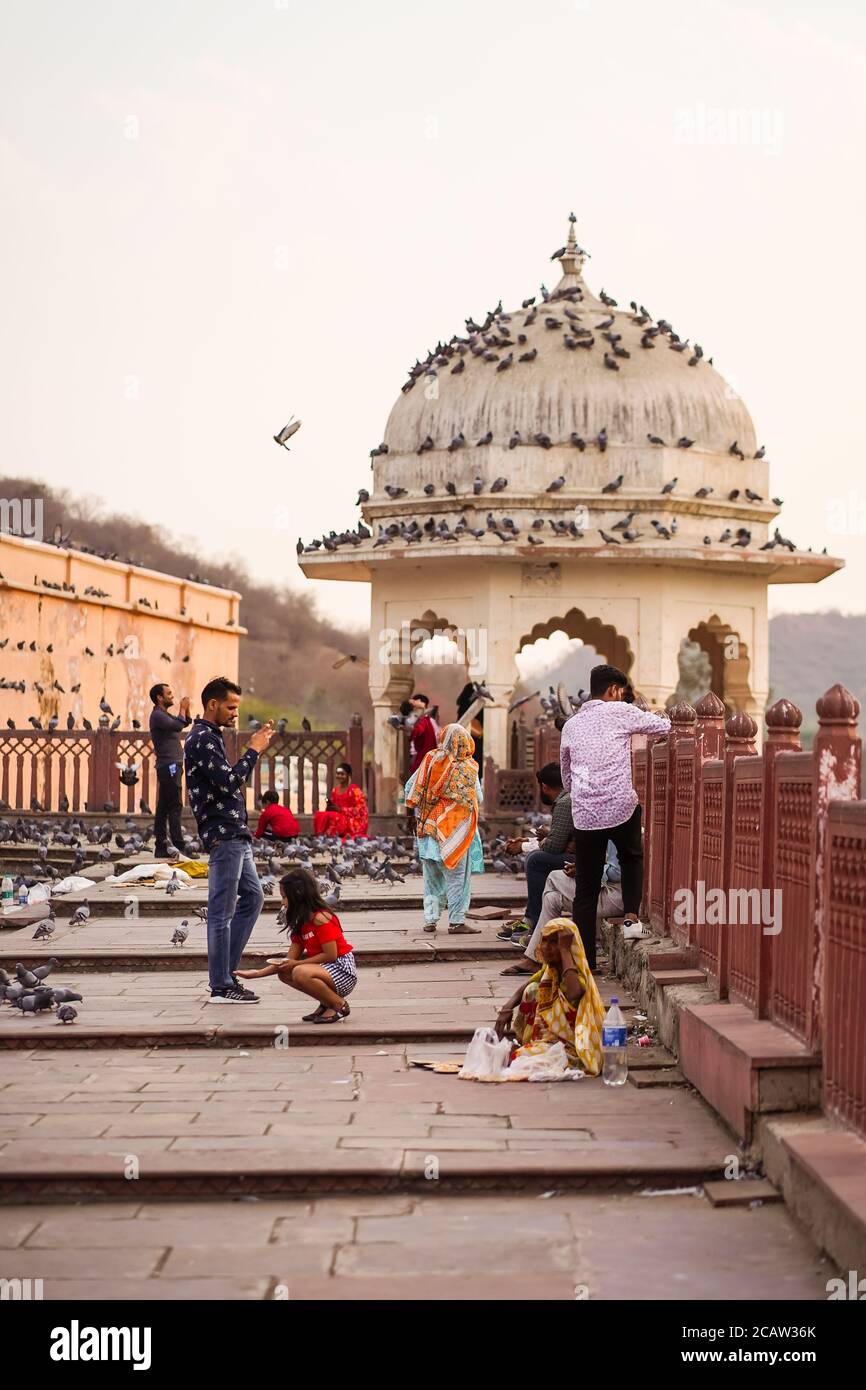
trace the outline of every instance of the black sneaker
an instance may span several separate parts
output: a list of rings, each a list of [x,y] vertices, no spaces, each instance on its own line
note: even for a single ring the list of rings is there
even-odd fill
[[[237,1004],[254,1003],[259,1002],[259,997],[251,991],[244,988],[233,986],[225,989],[212,990],[209,1002],[214,1003]]]

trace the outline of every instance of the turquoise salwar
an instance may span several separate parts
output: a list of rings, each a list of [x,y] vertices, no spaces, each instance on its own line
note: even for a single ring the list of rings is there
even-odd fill
[[[435,837],[428,835],[417,837],[418,852],[422,867],[423,908],[425,925],[436,926],[443,910],[447,908],[449,926],[463,925],[471,898],[471,874],[484,872],[484,857],[480,834],[477,830],[468,851],[453,869],[446,868],[442,861],[439,844]],[[406,785],[407,795],[415,780],[413,776]]]

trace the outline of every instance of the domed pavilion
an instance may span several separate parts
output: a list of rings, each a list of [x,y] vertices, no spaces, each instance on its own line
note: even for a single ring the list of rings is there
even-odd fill
[[[309,578],[371,582],[370,687],[375,713],[374,753],[378,810],[392,806],[400,773],[397,741],[388,720],[413,688],[410,639],[416,633],[448,631],[469,651],[472,676],[484,679],[496,703],[485,710],[485,755],[498,767],[508,766],[509,706],[518,676],[514,656],[526,645],[562,629],[626,671],[648,704],[663,707],[678,687],[680,644],[688,638],[707,652],[714,689],[729,707],[761,717],[769,691],[767,584],[817,582],[841,567],[842,560],[798,549],[774,525],[780,504],[769,496],[769,468],[748,411],[696,342],[681,339],[674,326],[633,302],[626,307],[587,286],[572,214],[558,283],[511,309],[498,308],[416,362],[388,418],[382,445],[373,454],[373,481],[358,531],[328,537],[299,549],[299,564]]]

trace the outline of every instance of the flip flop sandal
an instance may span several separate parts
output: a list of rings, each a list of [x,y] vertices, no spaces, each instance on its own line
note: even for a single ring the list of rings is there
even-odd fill
[[[457,924],[448,926],[448,934],[481,934],[480,929],[470,927],[465,924]]]
[[[438,930],[436,924],[429,924],[425,923],[422,930],[426,933],[434,933]]]
[[[330,1008],[324,1012],[319,1017],[315,1017],[312,1021],[317,1024],[332,1024],[341,1021],[349,1016],[351,1010],[347,1004],[340,1010],[331,1011]],[[333,1017],[327,1017],[327,1012],[333,1012]]]
[[[320,1004],[317,1010],[312,1013],[302,1016],[302,1021],[309,1022],[315,1022],[320,1016],[320,1015],[326,1011],[327,1006]]]
[[[502,970],[500,973],[503,976],[515,976],[530,975],[536,973],[536,967],[534,966],[530,969],[525,969],[516,964]]]

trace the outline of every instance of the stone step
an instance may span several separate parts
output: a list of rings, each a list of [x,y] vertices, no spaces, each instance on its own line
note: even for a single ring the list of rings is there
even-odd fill
[[[53,907],[58,921],[67,920],[86,897],[91,911],[91,919],[101,917],[123,917],[125,903],[131,898],[135,899],[137,917],[163,917],[167,912],[176,912],[179,918],[190,914],[195,907],[207,904],[207,888],[204,884],[169,896],[163,891],[113,885],[99,887],[86,893],[65,895],[54,900]],[[420,880],[414,879],[390,889],[376,885],[361,889],[353,886],[344,888],[337,909],[340,914],[349,914],[360,911],[420,909]],[[493,886],[473,887],[472,902],[474,906],[512,906],[516,909],[525,905],[525,888],[515,884],[501,885],[494,882]],[[280,906],[279,896],[265,896],[262,912],[266,915],[276,914]]]
[[[765,1179],[754,1179],[744,1178],[737,1180],[727,1180],[719,1182],[712,1182],[704,1184],[704,1193],[713,1206],[727,1207],[736,1206],[749,1206],[752,1202],[777,1203],[783,1200],[782,1195],[771,1182]]]
[[[676,1066],[632,1069],[630,1057],[628,1079],[631,1084],[639,1088],[644,1087],[674,1086],[687,1084],[686,1079]]]
[[[665,988],[678,985],[705,984],[707,979],[706,971],[693,968],[678,968],[668,969],[662,969],[650,970],[650,976],[654,983],[661,988]]]
[[[419,1149],[406,1151],[383,1138],[381,1146],[349,1151],[322,1146],[318,1149],[246,1148],[237,1150],[144,1152],[137,1156],[138,1169],[134,1189],[135,1199],[198,1198],[251,1195],[314,1195],[341,1192],[430,1192],[429,1157]],[[666,1151],[659,1145],[621,1147],[599,1143],[592,1147],[536,1152],[444,1152],[437,1154],[436,1191],[543,1192],[566,1190],[634,1191],[648,1185],[658,1189],[696,1186],[719,1177],[723,1163],[700,1148]],[[47,1154],[43,1149],[8,1158],[0,1154],[0,1202],[43,1202],[85,1198],[129,1200],[131,1185],[116,1154]],[[421,1146],[436,1149],[435,1139]]]
[[[446,1023],[437,1024],[425,1018],[414,1025],[404,1019],[390,1028],[349,1018],[331,1026],[295,1023],[285,1025],[236,1020],[238,1014],[254,1014],[256,1005],[211,1006],[211,1014],[223,1018],[227,1012],[233,1014],[230,1023],[205,1022],[186,1024],[159,1022],[144,1024],[118,1022],[92,1025],[78,1020],[70,1026],[57,1023],[50,1014],[19,1021],[5,1012],[0,1030],[0,1050],[75,1050],[101,1048],[274,1048],[276,1044],[285,1049],[310,1045],[341,1046],[431,1043],[456,1043],[465,1047],[479,1023],[466,1025]]]
[[[23,943],[11,951],[3,951],[0,938],[0,967],[11,973],[23,955],[29,965],[52,957],[58,959],[58,972],[93,973],[103,971],[161,971],[206,973],[207,968],[206,949],[175,948],[158,945],[125,950],[122,946],[83,949],[61,942]],[[354,954],[359,965],[370,967],[445,961],[470,962],[513,960],[514,952],[508,944],[495,941],[479,941],[474,938],[450,938],[442,930],[426,944],[386,947],[355,945]],[[243,968],[252,968],[262,964],[265,953],[259,948],[244,953]]]

